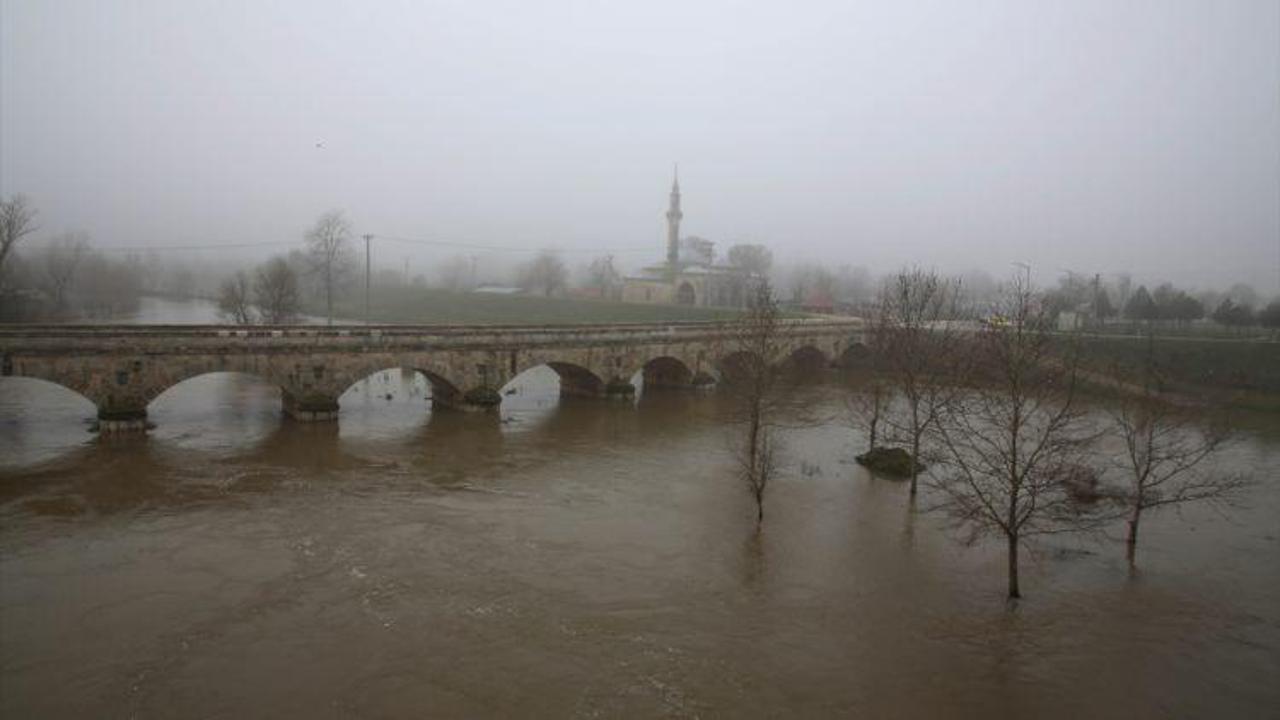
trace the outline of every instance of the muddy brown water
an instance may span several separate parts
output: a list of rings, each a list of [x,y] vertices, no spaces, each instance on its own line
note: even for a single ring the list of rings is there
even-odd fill
[[[278,391],[250,377],[224,374],[198,377],[172,388],[150,406],[156,428],[144,437],[106,438],[87,432],[92,406],[71,392],[39,381],[0,379],[0,716],[7,717],[1054,717],[1275,717],[1280,700],[1280,498],[1273,469],[1280,464],[1280,421],[1255,418],[1221,466],[1253,471],[1261,480],[1242,507],[1225,516],[1204,508],[1153,516],[1143,529],[1139,574],[1130,577],[1115,537],[1060,539],[1038,548],[1024,568],[1024,601],[1012,612],[1003,603],[1003,558],[997,543],[963,547],[933,515],[911,511],[903,484],[873,478],[850,460],[858,442],[837,423],[800,427],[787,432],[786,473],[769,491],[763,532],[756,534],[751,499],[732,475],[723,395],[652,392],[631,403],[557,399],[554,375],[546,369],[523,376],[497,415],[431,412],[424,382],[389,369],[348,390],[337,424],[305,425],[281,419]],[[839,414],[838,381],[830,377],[792,390],[811,415]]]

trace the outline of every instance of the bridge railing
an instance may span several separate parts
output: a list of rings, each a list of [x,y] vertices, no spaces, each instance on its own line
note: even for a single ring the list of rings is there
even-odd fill
[[[77,335],[151,335],[226,336],[230,334],[268,336],[290,335],[317,336],[452,334],[489,334],[499,332],[561,332],[578,333],[605,330],[644,332],[671,329],[681,330],[724,329],[734,327],[734,321],[674,321],[666,322],[572,323],[550,324],[479,324],[475,325],[433,324],[238,325],[222,324],[0,324],[0,335],[12,336]],[[816,318],[785,319],[780,324],[785,327],[800,328],[840,326],[861,327],[863,319],[850,317],[838,319]]]
[[[625,323],[619,324],[541,325],[323,325],[242,326],[238,325],[0,325],[0,350],[11,352],[26,350],[49,350],[60,345],[99,351],[128,351],[128,344],[152,349],[176,343],[179,347],[364,346],[430,346],[555,345],[559,343],[593,343],[696,340],[733,337],[734,323]],[[800,320],[785,320],[779,330],[784,334],[835,334],[860,332],[861,320]]]

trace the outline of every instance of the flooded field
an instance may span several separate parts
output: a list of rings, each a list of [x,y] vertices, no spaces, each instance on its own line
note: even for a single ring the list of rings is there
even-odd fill
[[[756,534],[752,500],[732,472],[723,394],[643,392],[634,403],[558,399],[555,375],[547,368],[522,375],[497,414],[431,412],[426,382],[391,368],[348,390],[337,424],[302,425],[281,418],[279,391],[251,377],[215,373],[183,382],[151,403],[154,430],[144,437],[99,437],[87,431],[94,407],[69,391],[36,380],[0,379],[0,715],[7,717],[393,717],[416,716],[674,717],[807,716],[918,717],[1266,717],[1280,703],[1280,492],[1271,469],[1280,464],[1280,424],[1257,420],[1223,463],[1258,474],[1244,507],[1224,516],[1204,508],[1153,516],[1144,531],[1140,573],[1130,577],[1117,536],[1065,539],[1038,548],[1024,569],[1024,602],[1011,613],[1004,604],[1003,556],[998,544],[962,547],[931,514],[912,512],[903,484],[873,478],[850,460],[860,443],[836,422],[789,430],[784,475],[769,491],[763,532]],[[813,416],[840,415],[838,377],[791,390]]]

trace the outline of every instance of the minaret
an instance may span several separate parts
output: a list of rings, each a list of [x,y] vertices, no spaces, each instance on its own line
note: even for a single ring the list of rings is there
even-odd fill
[[[667,242],[668,240],[667,257],[668,268],[674,273],[678,269],[679,253],[679,227],[682,216],[680,204],[680,192],[678,182],[678,165],[677,165],[670,195],[669,208],[666,214],[668,225]]]

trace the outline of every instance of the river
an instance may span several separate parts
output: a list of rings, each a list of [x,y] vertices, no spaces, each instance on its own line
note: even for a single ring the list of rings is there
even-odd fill
[[[152,402],[152,433],[108,438],[88,432],[93,406],[69,391],[38,381],[0,378],[0,716],[7,717],[884,717],[1273,717],[1280,704],[1280,494],[1272,469],[1280,464],[1280,421],[1254,418],[1219,467],[1252,471],[1261,483],[1229,514],[1195,507],[1145,520],[1138,574],[1130,576],[1117,535],[1054,540],[1024,564],[1023,601],[1012,611],[1004,603],[1003,555],[997,543],[965,547],[931,514],[911,511],[904,484],[873,478],[850,460],[859,442],[837,423],[803,424],[787,432],[785,474],[769,489],[763,531],[756,534],[753,502],[732,471],[724,395],[652,391],[629,403],[557,398],[554,373],[547,369],[523,375],[497,415],[431,411],[424,382],[388,369],[345,393],[339,423],[306,425],[281,418],[278,390],[248,376],[208,375],[179,384]],[[839,415],[840,378],[826,377],[790,389],[811,416]]]

